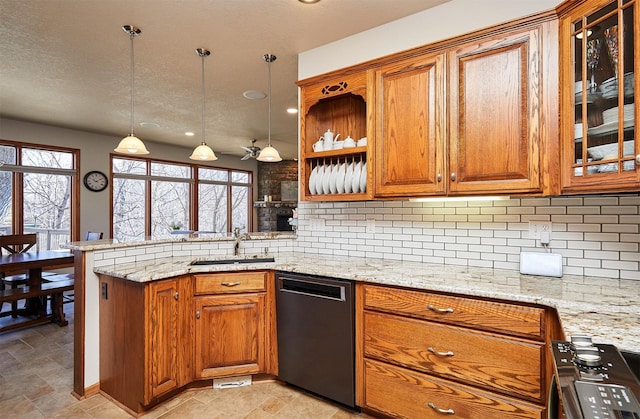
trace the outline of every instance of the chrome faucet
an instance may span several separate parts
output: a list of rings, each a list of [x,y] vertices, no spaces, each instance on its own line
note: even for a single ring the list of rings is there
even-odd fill
[[[234,244],[234,256],[239,256],[240,244],[241,240],[250,240],[251,238],[249,234],[247,233],[240,234],[240,228],[236,227],[233,231],[233,235],[235,239]]]

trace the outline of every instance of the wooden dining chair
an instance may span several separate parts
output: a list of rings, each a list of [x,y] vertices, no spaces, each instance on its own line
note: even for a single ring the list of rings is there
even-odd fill
[[[0,255],[4,252],[10,254],[24,253],[27,252],[37,244],[37,234],[28,234],[6,235],[0,236]],[[27,283],[28,277],[26,273],[20,273],[0,272],[0,282],[2,285],[2,289],[14,289]],[[11,304],[11,317],[16,318],[17,316],[17,310],[18,302],[14,300]]]

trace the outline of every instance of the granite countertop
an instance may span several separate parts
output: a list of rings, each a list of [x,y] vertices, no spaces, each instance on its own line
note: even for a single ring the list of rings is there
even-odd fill
[[[139,282],[158,280],[191,273],[267,269],[323,276],[395,286],[507,300],[548,306],[557,309],[566,337],[578,333],[591,334],[595,343],[611,343],[623,350],[640,352],[640,285],[637,281],[565,275],[561,278],[523,275],[516,271],[376,259],[339,257],[294,253],[275,254],[275,262],[250,264],[190,265],[196,258],[174,257],[161,262],[157,260],[93,268],[95,273],[109,275]]]

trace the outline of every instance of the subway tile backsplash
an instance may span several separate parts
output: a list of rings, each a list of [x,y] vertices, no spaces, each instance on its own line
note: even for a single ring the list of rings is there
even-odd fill
[[[433,202],[389,201],[300,203],[298,239],[294,246],[296,250],[308,253],[417,261],[435,263],[519,270],[519,255],[521,251],[545,251],[538,240],[530,237],[529,222],[552,222],[550,250],[563,255],[564,274],[581,275],[617,279],[640,279],[640,194],[608,196],[586,196],[543,198],[515,198],[505,201],[437,201]]]

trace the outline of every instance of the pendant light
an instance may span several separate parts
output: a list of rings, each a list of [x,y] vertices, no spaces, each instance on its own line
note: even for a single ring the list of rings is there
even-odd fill
[[[134,37],[140,35],[141,31],[139,28],[129,25],[122,26],[123,31],[129,35],[131,44],[130,60],[131,62],[131,119],[130,134],[121,140],[118,146],[114,151],[119,153],[128,154],[149,154],[149,152],[142,141],[134,135],[134,48],[133,43]]]
[[[263,162],[278,162],[282,160],[277,150],[271,146],[271,63],[276,60],[277,56],[270,54],[266,54],[262,57],[268,64],[268,146],[264,148],[256,159]]]
[[[191,160],[208,161],[212,161],[217,160],[217,157],[211,148],[205,143],[205,84],[204,59],[210,55],[210,51],[200,48],[196,48],[196,54],[201,57],[202,65],[202,141],[200,145],[196,147],[190,157]]]

